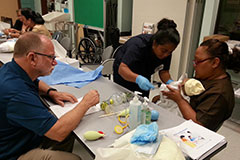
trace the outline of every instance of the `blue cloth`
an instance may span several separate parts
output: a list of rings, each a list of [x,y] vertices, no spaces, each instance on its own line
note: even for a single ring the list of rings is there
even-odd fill
[[[137,127],[132,137],[131,138],[130,143],[140,145],[142,145],[154,142],[157,140],[158,134],[158,126],[156,122],[154,122],[148,125],[146,124],[143,124]]]
[[[17,159],[21,155],[30,150],[39,146],[42,140],[43,135],[55,124],[57,120],[48,110],[43,104],[40,99],[38,93],[38,80],[32,81],[25,71],[13,60],[11,62],[7,63],[0,68],[0,109],[0,159]]]
[[[96,70],[88,72],[84,72],[80,70],[62,62],[58,61],[57,60],[58,64],[55,67],[53,71],[49,76],[39,77],[39,79],[43,81],[49,85],[66,84],[64,85],[72,86],[78,88],[80,88],[89,83],[95,80],[101,76],[101,72],[103,68],[103,66],[99,66]]]
[[[171,79],[169,79],[166,83],[167,84],[169,84],[174,81]]]

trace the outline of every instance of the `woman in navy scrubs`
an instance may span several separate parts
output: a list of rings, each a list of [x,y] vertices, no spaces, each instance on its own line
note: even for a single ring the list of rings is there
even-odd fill
[[[169,73],[170,65],[171,61],[172,53],[178,45],[180,41],[180,37],[178,32],[176,29],[177,26],[173,20],[163,18],[157,25],[158,31],[154,34],[141,34],[131,38],[119,49],[115,55],[115,60],[113,68],[114,72],[113,77],[115,82],[132,91],[139,91],[143,93],[143,96],[148,96],[150,89],[155,88],[150,82],[151,75],[156,72],[159,72],[159,76],[162,82],[169,84],[173,81]]]

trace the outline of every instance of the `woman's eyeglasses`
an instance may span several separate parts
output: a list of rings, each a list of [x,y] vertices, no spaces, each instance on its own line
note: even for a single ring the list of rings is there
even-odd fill
[[[214,57],[211,57],[207,58],[203,60],[193,60],[193,64],[196,65],[197,65],[211,59],[216,58]]]

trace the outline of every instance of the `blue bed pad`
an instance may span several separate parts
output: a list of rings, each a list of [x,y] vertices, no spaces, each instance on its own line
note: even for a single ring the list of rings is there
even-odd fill
[[[85,72],[73,67],[68,64],[62,63],[64,62],[57,61],[58,64],[55,67],[53,71],[50,75],[42,77],[39,77],[39,80],[41,80],[48,84],[49,85],[55,85],[62,84],[75,87],[78,88],[80,88],[95,80],[101,76],[102,75],[101,72],[103,68],[104,67],[100,65],[97,69],[89,72]]]

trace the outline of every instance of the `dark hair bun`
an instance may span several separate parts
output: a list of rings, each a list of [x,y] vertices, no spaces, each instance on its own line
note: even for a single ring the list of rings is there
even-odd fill
[[[176,24],[173,20],[169,20],[169,19],[164,18],[158,22],[157,27],[158,30],[164,30],[170,28],[176,29],[177,25]]]
[[[35,12],[35,23],[40,24],[44,24],[45,22],[45,21],[41,15],[37,12]]]

